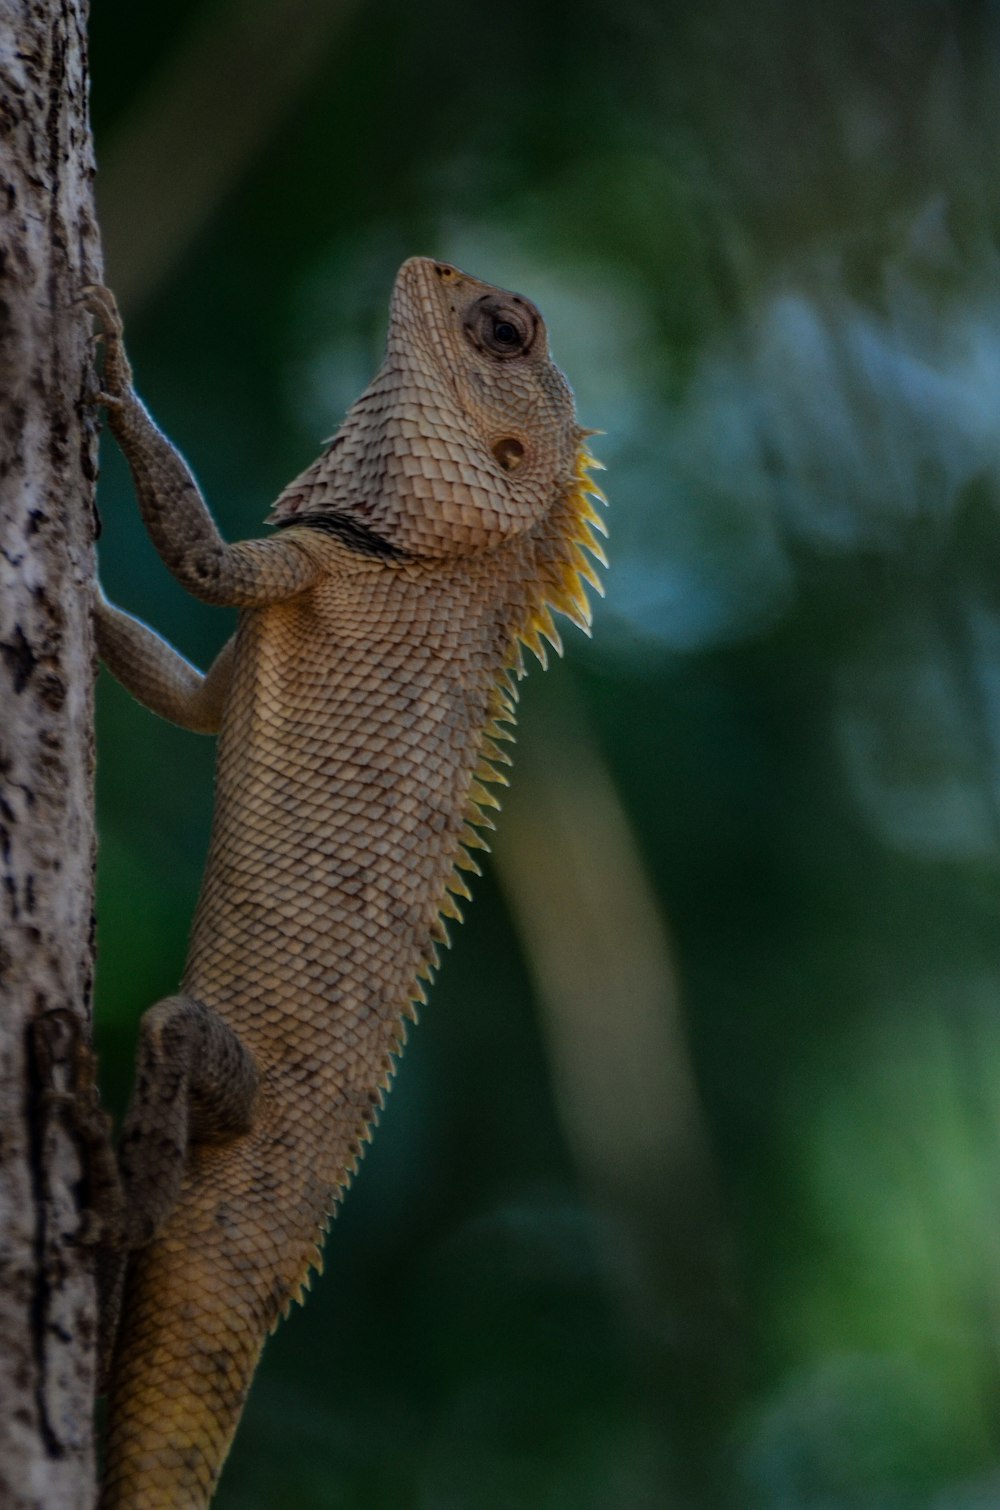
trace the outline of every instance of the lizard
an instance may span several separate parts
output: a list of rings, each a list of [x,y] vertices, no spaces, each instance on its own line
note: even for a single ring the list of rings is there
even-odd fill
[[[187,465],[137,397],[114,295],[96,286],[86,292],[105,344],[100,405],[129,466],[144,525],[167,568],[199,600],[240,610],[236,632],[204,675],[142,622],[96,595],[98,653],[114,676],[148,709],[191,730],[218,735],[215,796],[208,855],[179,993],[151,1007],[141,1020],[132,1098],[121,1128],[118,1153],[125,1214],[118,1244],[128,1263],[111,1366],[102,1506],[107,1510],[206,1506],[218,1481],[265,1340],[321,1267],[322,1240],[376,1121],[399,1054],[467,888],[506,766],[525,647],[546,664],[546,643],[562,653],[554,611],[590,633],[586,583],[598,589],[604,527],[592,500],[603,500],[569,385],[550,355],[545,322],[532,302],[428,257],[405,261],[393,286],[384,363],[318,458],[281,492],[268,518],[273,534],[233,544],[224,541]]]

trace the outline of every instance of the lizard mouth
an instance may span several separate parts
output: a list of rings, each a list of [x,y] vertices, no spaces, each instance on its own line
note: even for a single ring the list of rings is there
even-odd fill
[[[461,326],[462,308],[468,301],[467,288],[478,282],[453,266],[424,257],[411,257],[402,265],[397,276],[390,303],[389,350],[398,345],[395,333],[410,332],[407,341],[414,339],[429,347],[442,370],[452,373],[455,363],[455,353],[445,335],[449,322],[441,319],[442,307],[454,316],[456,328]]]

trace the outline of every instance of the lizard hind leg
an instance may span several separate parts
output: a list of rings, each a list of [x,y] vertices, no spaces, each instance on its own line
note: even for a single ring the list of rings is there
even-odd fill
[[[260,1078],[256,1062],[233,1029],[215,1012],[196,999],[179,995],[162,1000],[147,1011],[142,1020],[132,1099],[123,1124],[118,1152],[125,1203],[125,1248],[141,1247],[154,1237],[176,1204],[192,1143],[223,1141],[250,1131]]]
[[[105,1246],[98,1261],[100,1388],[108,1387],[130,1252],[151,1242],[176,1204],[187,1165],[189,1150],[193,1143],[222,1141],[250,1130],[260,1076],[255,1061],[234,1031],[216,1013],[196,999],[180,995],[164,999],[148,1010],[142,1018],[133,1092],[120,1137],[118,1156],[124,1208],[118,1238]]]
[[[109,1385],[130,1252],[151,1242],[175,1207],[193,1143],[215,1143],[250,1131],[260,1076],[251,1053],[218,1014],[193,997],[167,997],[148,1010],[140,1025],[134,1084],[117,1149],[122,1195],[122,1212],[115,1237],[103,1246],[98,1261],[98,1378],[102,1390]]]

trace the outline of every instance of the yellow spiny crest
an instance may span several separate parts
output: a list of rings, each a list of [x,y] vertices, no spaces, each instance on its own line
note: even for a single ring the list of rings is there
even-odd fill
[[[522,644],[533,652],[543,669],[547,669],[547,653],[538,633],[536,625],[536,617],[534,614],[521,631],[519,637]]]
[[[490,850],[480,831],[496,827],[486,809],[498,810],[501,804],[484,783],[508,785],[507,777],[496,766],[510,766],[510,756],[498,748],[496,741],[513,742],[519,679],[525,674],[522,646],[530,650],[545,668],[547,661],[546,640],[560,656],[563,652],[562,640],[553,618],[553,611],[565,616],[590,635],[591,610],[585,583],[603,594],[603,588],[590,558],[606,567],[606,555],[594,532],[606,537],[607,529],[590,498],[606,503],[605,495],[588,474],[602,465],[581,444],[570,483],[549,514],[545,531],[535,538],[534,576],[524,585],[526,595],[515,623],[511,625],[508,658],[487,695],[487,716],[467,793],[453,863],[434,912],[426,953],[419,965],[401,1016],[416,1020],[416,1003],[427,1004],[427,994],[421,982],[431,981],[440,961],[435,943],[451,946],[444,919],[463,920],[455,898],[473,899],[461,871],[482,872],[467,851],[471,849]],[[396,1064],[392,1061],[380,1085],[385,1091]],[[367,1140],[378,1111],[374,1111],[363,1132]]]
[[[520,646],[525,645],[546,665],[546,652],[540,636],[544,636],[560,654],[562,643],[552,619],[552,609],[564,615],[589,634],[592,614],[584,583],[603,595],[603,586],[591,559],[606,567],[608,558],[593,531],[606,536],[608,531],[590,498],[606,503],[605,495],[589,474],[604,467],[582,444],[577,454],[573,475],[563,496],[551,512],[545,537],[539,540],[539,578],[533,585],[522,623],[515,627],[510,661],[517,674],[524,674]]]
[[[603,547],[595,537],[589,524],[582,523],[580,539],[585,547],[604,568],[608,567],[608,559]]]
[[[487,758],[483,757],[477,764],[473,774],[477,780],[488,782],[506,787],[510,785],[509,777],[503,772],[497,770]],[[508,759],[507,764],[512,764]]]
[[[464,919],[463,915],[457,903],[449,890],[446,891],[441,903],[441,916],[461,923]]]
[[[511,756],[505,751],[500,749],[489,736],[484,735],[480,744],[480,756],[489,762],[509,766],[513,764]],[[504,737],[511,738],[508,734]]]
[[[447,882],[448,891],[471,902],[473,898],[468,885],[462,876],[456,864]]]
[[[597,512],[588,498],[584,496],[580,510],[581,516],[591,527],[597,529],[602,536],[607,537],[608,533],[608,527],[601,516]],[[596,485],[591,484],[589,490],[593,495],[606,505],[607,501],[606,495]]]
[[[583,594],[557,589],[548,591],[547,603],[573,622],[585,634],[589,636],[591,632],[591,618],[589,606]]]
[[[553,621],[548,603],[543,603],[541,607],[536,613],[534,619],[534,625],[538,630],[549,642],[560,657],[563,653],[563,647],[561,637]]]
[[[587,560],[578,544],[572,543],[569,549],[570,561],[579,578],[584,580],[602,595],[604,590],[600,580],[591,562]]]
[[[475,808],[480,809],[487,807],[497,810],[501,807],[499,800],[478,781],[473,780],[469,788],[469,801]],[[481,822],[485,814],[473,821]]]

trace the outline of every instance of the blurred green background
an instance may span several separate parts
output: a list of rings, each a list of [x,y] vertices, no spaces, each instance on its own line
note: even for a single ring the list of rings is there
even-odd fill
[[[538,300],[609,474],[612,568],[591,643],[569,629],[567,660],[525,685],[516,772],[492,862],[404,1059],[377,1138],[328,1241],[326,1276],[269,1345],[217,1501],[222,1510],[701,1510],[980,1510],[1000,1504],[1000,314],[1000,5],[906,0],[501,2],[482,9],[442,0],[181,0],[169,7],[94,0],[93,102],[109,280],[122,296],[139,387],[193,464],[227,535],[253,535],[278,489],[312,458],[377,366],[393,272],[411,252],[443,257]],[[99,1042],[113,1103],[123,1103],[139,1012],[176,984],[205,848],[211,801],[212,743],[159,724],[101,678]],[[204,665],[230,631],[230,616],[187,599],[146,543],[120,458],[105,447],[100,565],[107,591]]]

